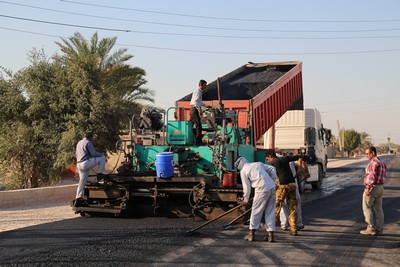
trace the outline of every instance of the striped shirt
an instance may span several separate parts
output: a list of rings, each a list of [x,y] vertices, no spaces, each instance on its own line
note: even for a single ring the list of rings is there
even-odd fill
[[[381,161],[381,159],[377,157],[373,157],[366,168],[366,174],[364,180],[364,184],[368,190],[374,186],[374,185],[379,184],[384,184],[386,176],[386,167],[385,163]]]

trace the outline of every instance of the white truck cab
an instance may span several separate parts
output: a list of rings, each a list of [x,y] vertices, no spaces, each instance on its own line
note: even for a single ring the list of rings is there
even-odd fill
[[[311,184],[313,189],[320,189],[321,187],[323,177],[325,177],[328,163],[327,148],[330,142],[331,135],[331,131],[323,127],[323,125],[320,112],[314,108],[307,108],[303,110],[295,110],[287,111],[275,124],[275,132],[273,136],[275,137],[275,148],[278,148],[282,154],[287,153],[308,155],[309,159],[307,162],[311,177],[307,179],[307,183]],[[264,137],[264,144],[268,144],[270,143],[268,139],[271,135],[267,132]]]

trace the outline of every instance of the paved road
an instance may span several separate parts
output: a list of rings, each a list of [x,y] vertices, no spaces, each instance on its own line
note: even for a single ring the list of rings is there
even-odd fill
[[[362,180],[358,177],[363,173],[364,161],[356,161],[341,170],[331,168],[322,191],[306,192],[303,196],[306,200],[303,207],[303,217],[306,227],[297,237],[290,236],[287,231],[276,230],[276,243],[261,242],[264,232],[258,231],[256,236],[257,242],[244,242],[243,237],[248,231],[245,225],[237,225],[230,230],[223,230],[222,222],[216,222],[209,225],[191,235],[186,235],[185,232],[201,224],[190,219],[145,218],[137,219],[93,218],[73,217],[57,221],[45,221],[41,224],[0,233],[0,266],[7,266],[211,266],[266,266],[270,265],[285,266],[290,265],[305,266],[397,266],[400,261],[400,225],[399,221],[400,193],[400,156],[391,155],[383,157],[389,168],[383,204],[385,213],[385,235],[377,237],[363,236],[358,232],[365,227],[361,210]]]

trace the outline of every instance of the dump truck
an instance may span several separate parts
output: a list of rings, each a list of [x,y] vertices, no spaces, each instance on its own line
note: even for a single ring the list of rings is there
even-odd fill
[[[324,128],[320,112],[314,108],[307,108],[303,110],[289,110],[281,117],[269,131],[275,131],[272,136],[268,132],[264,135],[265,143],[269,143],[268,137],[274,136],[275,145],[281,154],[298,154],[307,155],[309,159],[307,162],[309,171],[311,176],[299,187],[303,190],[305,182],[312,185],[312,189],[320,189],[322,184],[323,179],[326,175],[328,159],[328,153],[327,148],[330,143],[331,134],[331,130]]]
[[[174,216],[182,217],[195,216],[206,219],[212,218],[239,204],[242,200],[242,186],[234,163],[239,156],[243,156],[249,161],[265,161],[263,149],[256,146],[258,139],[288,110],[303,109],[302,76],[302,63],[298,61],[288,62],[256,63],[246,64],[208,84],[207,89],[203,94],[203,101],[213,108],[204,111],[203,124],[203,145],[196,145],[189,111],[191,94],[181,98],[164,113],[149,110],[131,118],[128,138],[117,142],[115,149],[121,153],[123,160],[118,168],[107,180],[86,184],[84,192],[84,205],[72,208],[75,212],[84,215],[103,214],[135,216],[136,214]],[[136,118],[140,121],[137,128]],[[244,212],[238,208],[237,213]]]

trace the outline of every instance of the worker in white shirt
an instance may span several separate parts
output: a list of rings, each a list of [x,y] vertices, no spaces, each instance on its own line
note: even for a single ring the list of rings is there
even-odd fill
[[[200,80],[199,83],[199,87],[193,92],[192,97],[190,103],[191,108],[190,109],[190,120],[193,124],[195,127],[195,139],[196,145],[202,145],[202,122],[201,124],[202,109],[200,108],[204,107],[211,108],[211,106],[205,104],[202,100],[202,95],[207,86],[207,82],[204,80]]]
[[[266,230],[268,234],[263,240],[270,242],[274,242],[276,198],[275,193],[276,188],[275,181],[277,177],[275,167],[260,162],[248,163],[246,159],[240,156],[235,163],[236,168],[239,170],[243,188],[243,202],[241,203],[244,207],[248,202],[250,197],[251,188],[255,189],[254,197],[252,204],[249,229],[250,229],[249,234],[245,236],[245,240],[250,241],[254,241],[255,232],[260,226],[263,215],[264,215]]]

